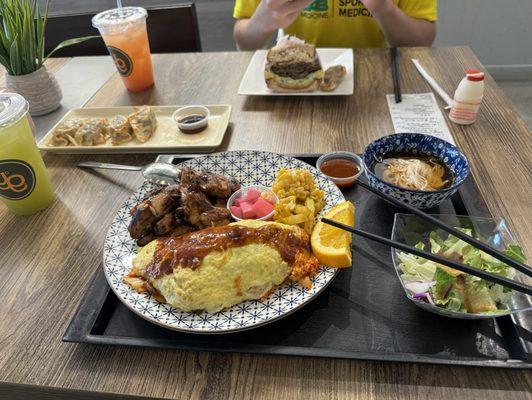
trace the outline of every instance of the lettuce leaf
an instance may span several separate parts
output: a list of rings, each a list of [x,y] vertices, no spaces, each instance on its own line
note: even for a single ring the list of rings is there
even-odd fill
[[[444,242],[444,246],[445,248],[443,252],[443,256],[450,258],[457,258],[452,256],[460,255],[464,255],[472,246],[457,237],[449,234],[447,238]],[[468,235],[472,237],[472,230],[467,228],[456,228]]]
[[[414,247],[417,249],[421,250],[425,250],[425,244],[421,241],[417,243]]]
[[[508,256],[517,261],[523,263],[526,261],[526,258],[521,247],[517,245],[510,245],[505,249],[504,253]]]
[[[481,268],[482,263],[481,252],[480,250],[472,247],[466,251],[463,255],[463,263],[472,266],[476,268]]]
[[[420,257],[415,256],[409,253],[399,252],[397,255],[400,261],[400,267],[403,272],[402,278],[406,281],[411,282],[417,281],[424,282],[432,281],[438,264]]]
[[[440,252],[446,250],[447,248],[443,239],[438,235],[436,231],[432,231],[429,236],[429,241],[431,245],[431,252],[435,254]]]
[[[449,273],[443,269],[439,267],[437,267],[434,275],[434,279],[436,283],[431,289],[434,301],[438,300],[442,301],[446,299],[455,283],[456,283],[456,276]]]

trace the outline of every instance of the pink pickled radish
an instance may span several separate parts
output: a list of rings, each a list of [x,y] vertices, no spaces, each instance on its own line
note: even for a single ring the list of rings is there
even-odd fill
[[[251,203],[255,203],[260,197],[261,196],[261,192],[259,190],[251,188],[251,189],[248,190],[246,194],[247,201]]]
[[[240,206],[242,213],[244,219],[252,219],[256,217],[255,213],[253,210],[253,204],[248,202],[242,202],[241,201]]]
[[[238,206],[230,206],[230,209],[233,215],[238,218],[242,219],[243,217],[241,208]]]
[[[256,201],[253,205],[252,210],[257,217],[260,218],[264,217],[271,213],[274,209],[273,205],[267,201],[261,198]]]

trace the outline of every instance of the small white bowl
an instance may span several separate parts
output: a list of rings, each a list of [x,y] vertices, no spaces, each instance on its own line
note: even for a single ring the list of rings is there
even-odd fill
[[[180,130],[184,133],[198,133],[202,130],[205,129],[208,124],[208,121],[210,117],[210,112],[208,108],[204,106],[198,105],[193,105],[189,106],[186,106],[178,109],[173,113],[172,117],[175,122]],[[206,117],[200,121],[193,123],[180,123],[179,120],[185,117],[196,114],[203,115]]]
[[[229,207],[234,205],[236,199],[242,197],[246,195],[249,189],[256,189],[262,193],[267,192],[271,197],[274,201],[273,205],[279,203],[279,198],[271,188],[264,186],[248,186],[240,189],[233,193],[227,202],[227,208],[231,213],[232,218],[237,221],[248,220],[250,219],[242,219],[235,216]],[[267,221],[272,219],[275,212],[275,210],[263,217],[252,219],[254,220],[263,221]]]

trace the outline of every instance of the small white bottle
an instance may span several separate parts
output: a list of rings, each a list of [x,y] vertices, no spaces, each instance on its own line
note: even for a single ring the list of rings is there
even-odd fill
[[[476,121],[480,104],[482,100],[484,91],[484,73],[477,69],[468,69],[466,75],[466,77],[462,79],[455,92],[451,110],[449,116],[450,120],[458,124],[466,125],[471,124]]]

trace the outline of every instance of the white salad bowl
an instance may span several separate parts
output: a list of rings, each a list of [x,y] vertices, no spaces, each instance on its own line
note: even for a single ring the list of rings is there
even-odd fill
[[[399,256],[400,250],[392,249],[392,259],[398,277],[407,297],[422,309],[447,317],[462,319],[486,319],[528,311],[532,310],[532,297],[522,293],[514,291],[509,295],[508,299],[505,303],[508,308],[486,313],[473,313],[456,311],[438,306],[421,299],[414,298],[414,293],[406,287],[407,283],[402,278],[403,273]],[[452,227],[473,229],[473,236],[499,250],[503,250],[509,245],[518,244],[510,232],[504,220],[479,217],[448,215],[432,215]],[[427,243],[431,232],[435,231],[441,238],[446,238],[449,234],[417,216],[410,214],[395,213],[391,239],[414,247],[420,241]],[[519,271],[514,271],[516,275],[511,278],[521,282],[526,282],[527,277]]]

